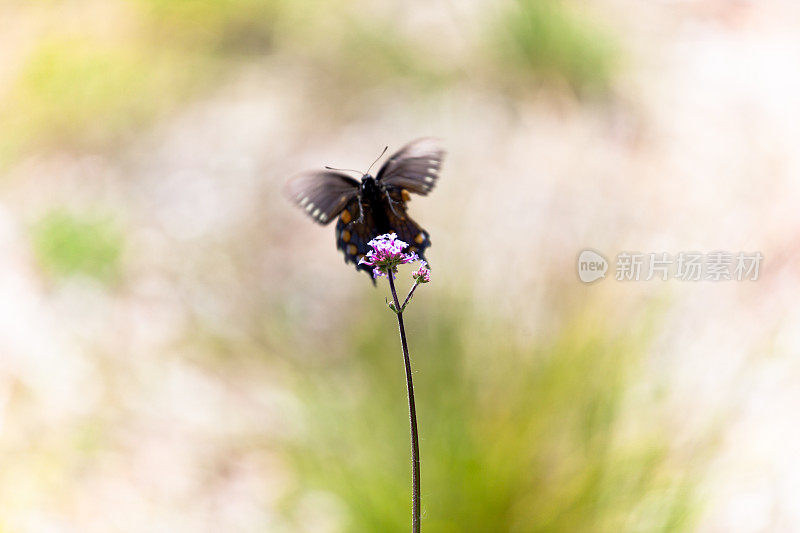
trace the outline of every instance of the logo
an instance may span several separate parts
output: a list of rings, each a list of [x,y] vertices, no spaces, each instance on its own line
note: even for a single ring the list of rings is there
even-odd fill
[[[617,254],[614,269],[614,280],[623,282],[628,281],[672,280],[685,281],[758,281],[761,272],[764,255],[759,251],[749,253],[741,251],[737,253],[722,250],[710,252],[680,252],[672,255],[666,252],[654,253],[629,252],[625,251]],[[581,281],[588,284],[605,277],[609,267],[608,261],[599,253],[591,249],[584,249],[578,254],[578,275]]]
[[[588,284],[605,277],[606,272],[608,271],[609,265],[606,259],[598,253],[589,249],[585,249],[579,253],[577,265],[578,275],[581,281]]]

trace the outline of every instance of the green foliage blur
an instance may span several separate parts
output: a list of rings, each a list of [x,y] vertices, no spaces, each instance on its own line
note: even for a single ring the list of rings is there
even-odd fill
[[[145,51],[128,46],[99,46],[90,40],[69,38],[46,39],[32,52],[11,94],[16,112],[10,117],[15,127],[13,132],[17,143],[36,142],[46,145],[83,147],[100,145],[157,116],[159,112],[175,104],[178,97],[187,93],[193,79],[193,65],[182,58],[167,54],[151,57]]]
[[[567,318],[552,341],[518,340],[513,325],[462,311],[464,301],[412,303],[407,313],[421,438],[423,529],[429,532],[469,532],[684,531],[691,528],[694,508],[693,481],[688,468],[670,453],[669,436],[657,422],[657,409],[651,398],[631,395],[641,375],[641,356],[651,337],[646,319],[615,335],[600,317],[578,311]],[[394,315],[387,313],[361,313],[350,333],[354,349],[328,366],[299,369],[298,395],[305,401],[305,417],[296,437],[285,444],[299,477],[295,499],[286,501],[290,517],[305,491],[316,490],[332,494],[345,510],[344,532],[407,531],[410,514],[410,446],[404,374]],[[369,310],[380,304],[364,303]]]
[[[267,50],[273,45],[275,28],[289,3],[284,0],[135,0],[146,23],[146,34],[149,39],[198,53],[227,53],[262,52]]]
[[[561,80],[579,92],[592,92],[608,90],[619,68],[620,56],[619,46],[615,39],[592,19],[577,13],[572,5],[561,0],[513,0],[494,26],[494,39],[497,57],[505,66],[509,74],[525,76],[535,75],[541,78]]]
[[[112,282],[119,278],[124,238],[120,228],[112,218],[88,214],[79,215],[62,210],[56,210],[43,216],[32,228],[32,243],[37,262],[46,273],[56,279],[82,275],[104,282]]]
[[[516,0],[500,4],[496,18],[480,22],[488,39],[477,39],[456,57],[443,60],[435,39],[422,42],[404,34],[390,15],[365,15],[357,4],[342,2],[318,3],[302,0],[137,0],[130,2],[110,2],[110,20],[103,20],[81,33],[55,29],[39,34],[21,62],[21,67],[0,101],[0,167],[35,149],[70,146],[96,149],[111,146],[213,85],[212,81],[242,62],[284,53],[318,71],[327,91],[341,81],[350,92],[403,80],[414,90],[441,90],[466,79],[526,93],[537,80],[565,82],[579,92],[610,91],[619,63],[619,46],[591,19],[572,10],[567,2],[556,0]],[[52,2],[38,7],[51,10],[56,21],[64,2]],[[122,27],[110,37],[105,26]]]

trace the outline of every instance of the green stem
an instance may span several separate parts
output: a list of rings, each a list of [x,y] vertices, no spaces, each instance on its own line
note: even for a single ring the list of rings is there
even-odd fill
[[[412,297],[415,290],[418,285],[419,284],[415,283],[408,294],[404,301],[402,305],[401,310],[404,310],[408,303]]]
[[[403,321],[403,313],[397,295],[391,271],[388,276],[397,316],[404,359],[407,386],[411,432],[412,460],[412,533],[420,533],[420,510],[421,506],[420,487],[420,467],[418,433],[411,364]]]

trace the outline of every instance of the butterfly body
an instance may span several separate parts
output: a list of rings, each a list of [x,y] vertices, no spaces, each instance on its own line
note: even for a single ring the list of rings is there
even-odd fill
[[[367,174],[361,178],[360,193],[359,199],[364,210],[369,211],[372,216],[378,234],[387,233],[391,231],[389,219],[383,208],[384,197],[386,202],[390,202],[388,194],[371,175]]]
[[[362,175],[360,182],[343,174],[332,172],[320,172],[301,174],[287,184],[287,194],[298,206],[302,208],[317,222],[324,225],[336,218],[336,247],[343,252],[346,263],[353,263],[358,270],[371,271],[368,266],[359,264],[359,260],[369,251],[369,241],[379,235],[393,232],[410,245],[407,251],[417,253],[423,260],[425,251],[430,245],[429,234],[407,215],[407,203],[410,199],[410,193],[425,195],[433,189],[444,153],[433,139],[420,139],[409,144],[388,159],[375,177],[367,173]]]

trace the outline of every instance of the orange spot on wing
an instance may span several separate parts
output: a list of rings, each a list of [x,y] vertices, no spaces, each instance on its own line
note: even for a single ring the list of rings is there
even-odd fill
[[[352,256],[355,256],[357,253],[357,247],[353,244],[351,244],[347,246],[347,253]]]
[[[423,233],[419,233],[414,239],[414,240],[417,244],[421,244],[425,241],[425,237]]]
[[[410,194],[407,189],[402,189],[401,192],[401,196],[403,200],[403,201],[408,202],[410,199]]]
[[[347,230],[343,230],[341,233],[341,238],[344,243],[349,242],[351,238],[351,232]]]
[[[341,221],[346,224],[350,222],[352,219],[350,212],[346,209],[341,213],[340,217]]]

